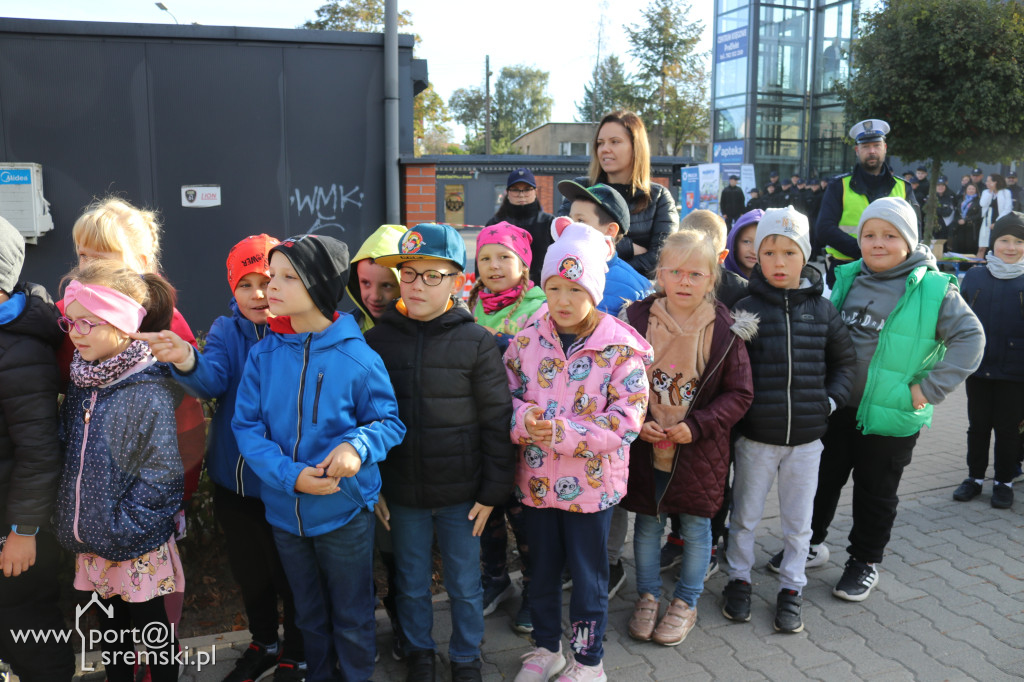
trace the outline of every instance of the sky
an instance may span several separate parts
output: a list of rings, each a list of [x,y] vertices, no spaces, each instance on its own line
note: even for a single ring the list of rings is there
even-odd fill
[[[603,36],[600,51],[602,58],[614,53],[631,69],[624,26],[640,21],[637,0],[559,0],[506,6],[478,0],[399,0],[399,10],[412,12],[413,31],[421,37],[415,56],[427,59],[429,79],[445,102],[458,87],[484,86],[485,57],[490,55],[491,87],[503,67],[523,64],[549,72],[549,93],[554,99],[552,121],[573,121],[598,55],[599,34]],[[170,14],[148,0],[0,0],[0,16],[7,17],[173,24],[172,13],[181,24],[226,25],[295,28],[313,17],[322,0],[163,0]],[[705,25],[701,51],[711,51],[713,1],[691,0],[690,21],[699,20]],[[604,29],[598,30],[604,16]]]

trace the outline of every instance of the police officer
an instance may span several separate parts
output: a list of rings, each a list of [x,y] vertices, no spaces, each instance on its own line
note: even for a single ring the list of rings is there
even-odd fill
[[[1013,211],[1019,212],[1024,210],[1024,187],[1018,185],[1018,177],[1016,171],[1010,171],[1006,176],[1006,181],[1007,189],[1010,191],[1013,202]]]
[[[834,283],[834,267],[858,259],[862,255],[857,240],[857,228],[861,213],[874,200],[889,196],[902,198],[912,205],[918,220],[918,231],[920,236],[920,209],[909,183],[895,176],[886,161],[887,148],[885,138],[891,128],[886,122],[878,119],[870,119],[856,123],[850,130],[850,137],[856,141],[855,151],[858,161],[852,172],[839,176],[830,182],[823,195],[815,230],[819,246],[824,246],[826,253],[826,276],[829,287]]]
[[[730,175],[728,179],[728,184],[721,193],[719,206],[720,210],[726,221],[727,229],[731,229],[733,222],[744,213],[745,201],[744,192],[738,185],[739,177],[736,175]]]

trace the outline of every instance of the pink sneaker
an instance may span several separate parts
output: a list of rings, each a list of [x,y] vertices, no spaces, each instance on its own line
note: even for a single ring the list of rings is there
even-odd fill
[[[521,669],[514,679],[514,682],[546,682],[564,667],[565,660],[561,652],[561,643],[557,652],[550,651],[542,647],[538,647],[523,656],[523,664]]]
[[[595,666],[587,666],[580,663],[573,659],[569,665],[558,678],[556,682],[607,682],[607,677],[603,670],[603,663],[599,663]]]

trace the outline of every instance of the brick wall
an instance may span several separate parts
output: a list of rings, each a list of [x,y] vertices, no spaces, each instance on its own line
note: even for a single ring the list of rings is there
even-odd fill
[[[537,183],[537,194],[543,210],[549,213],[554,213],[554,195],[555,191],[554,187],[553,176],[548,176],[536,175],[535,179]]]
[[[405,172],[402,211],[403,224],[410,226],[425,222],[434,222],[438,219],[437,214],[436,189],[436,169],[434,164],[414,165],[408,164],[403,167]]]

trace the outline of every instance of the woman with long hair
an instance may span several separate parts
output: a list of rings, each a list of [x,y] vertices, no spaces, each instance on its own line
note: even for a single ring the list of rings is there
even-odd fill
[[[982,220],[978,240],[978,258],[984,259],[990,242],[990,234],[991,226],[999,219],[1009,214],[1012,210],[1012,196],[1001,174],[991,173],[985,180],[985,189],[982,193],[979,201],[982,214]]]

